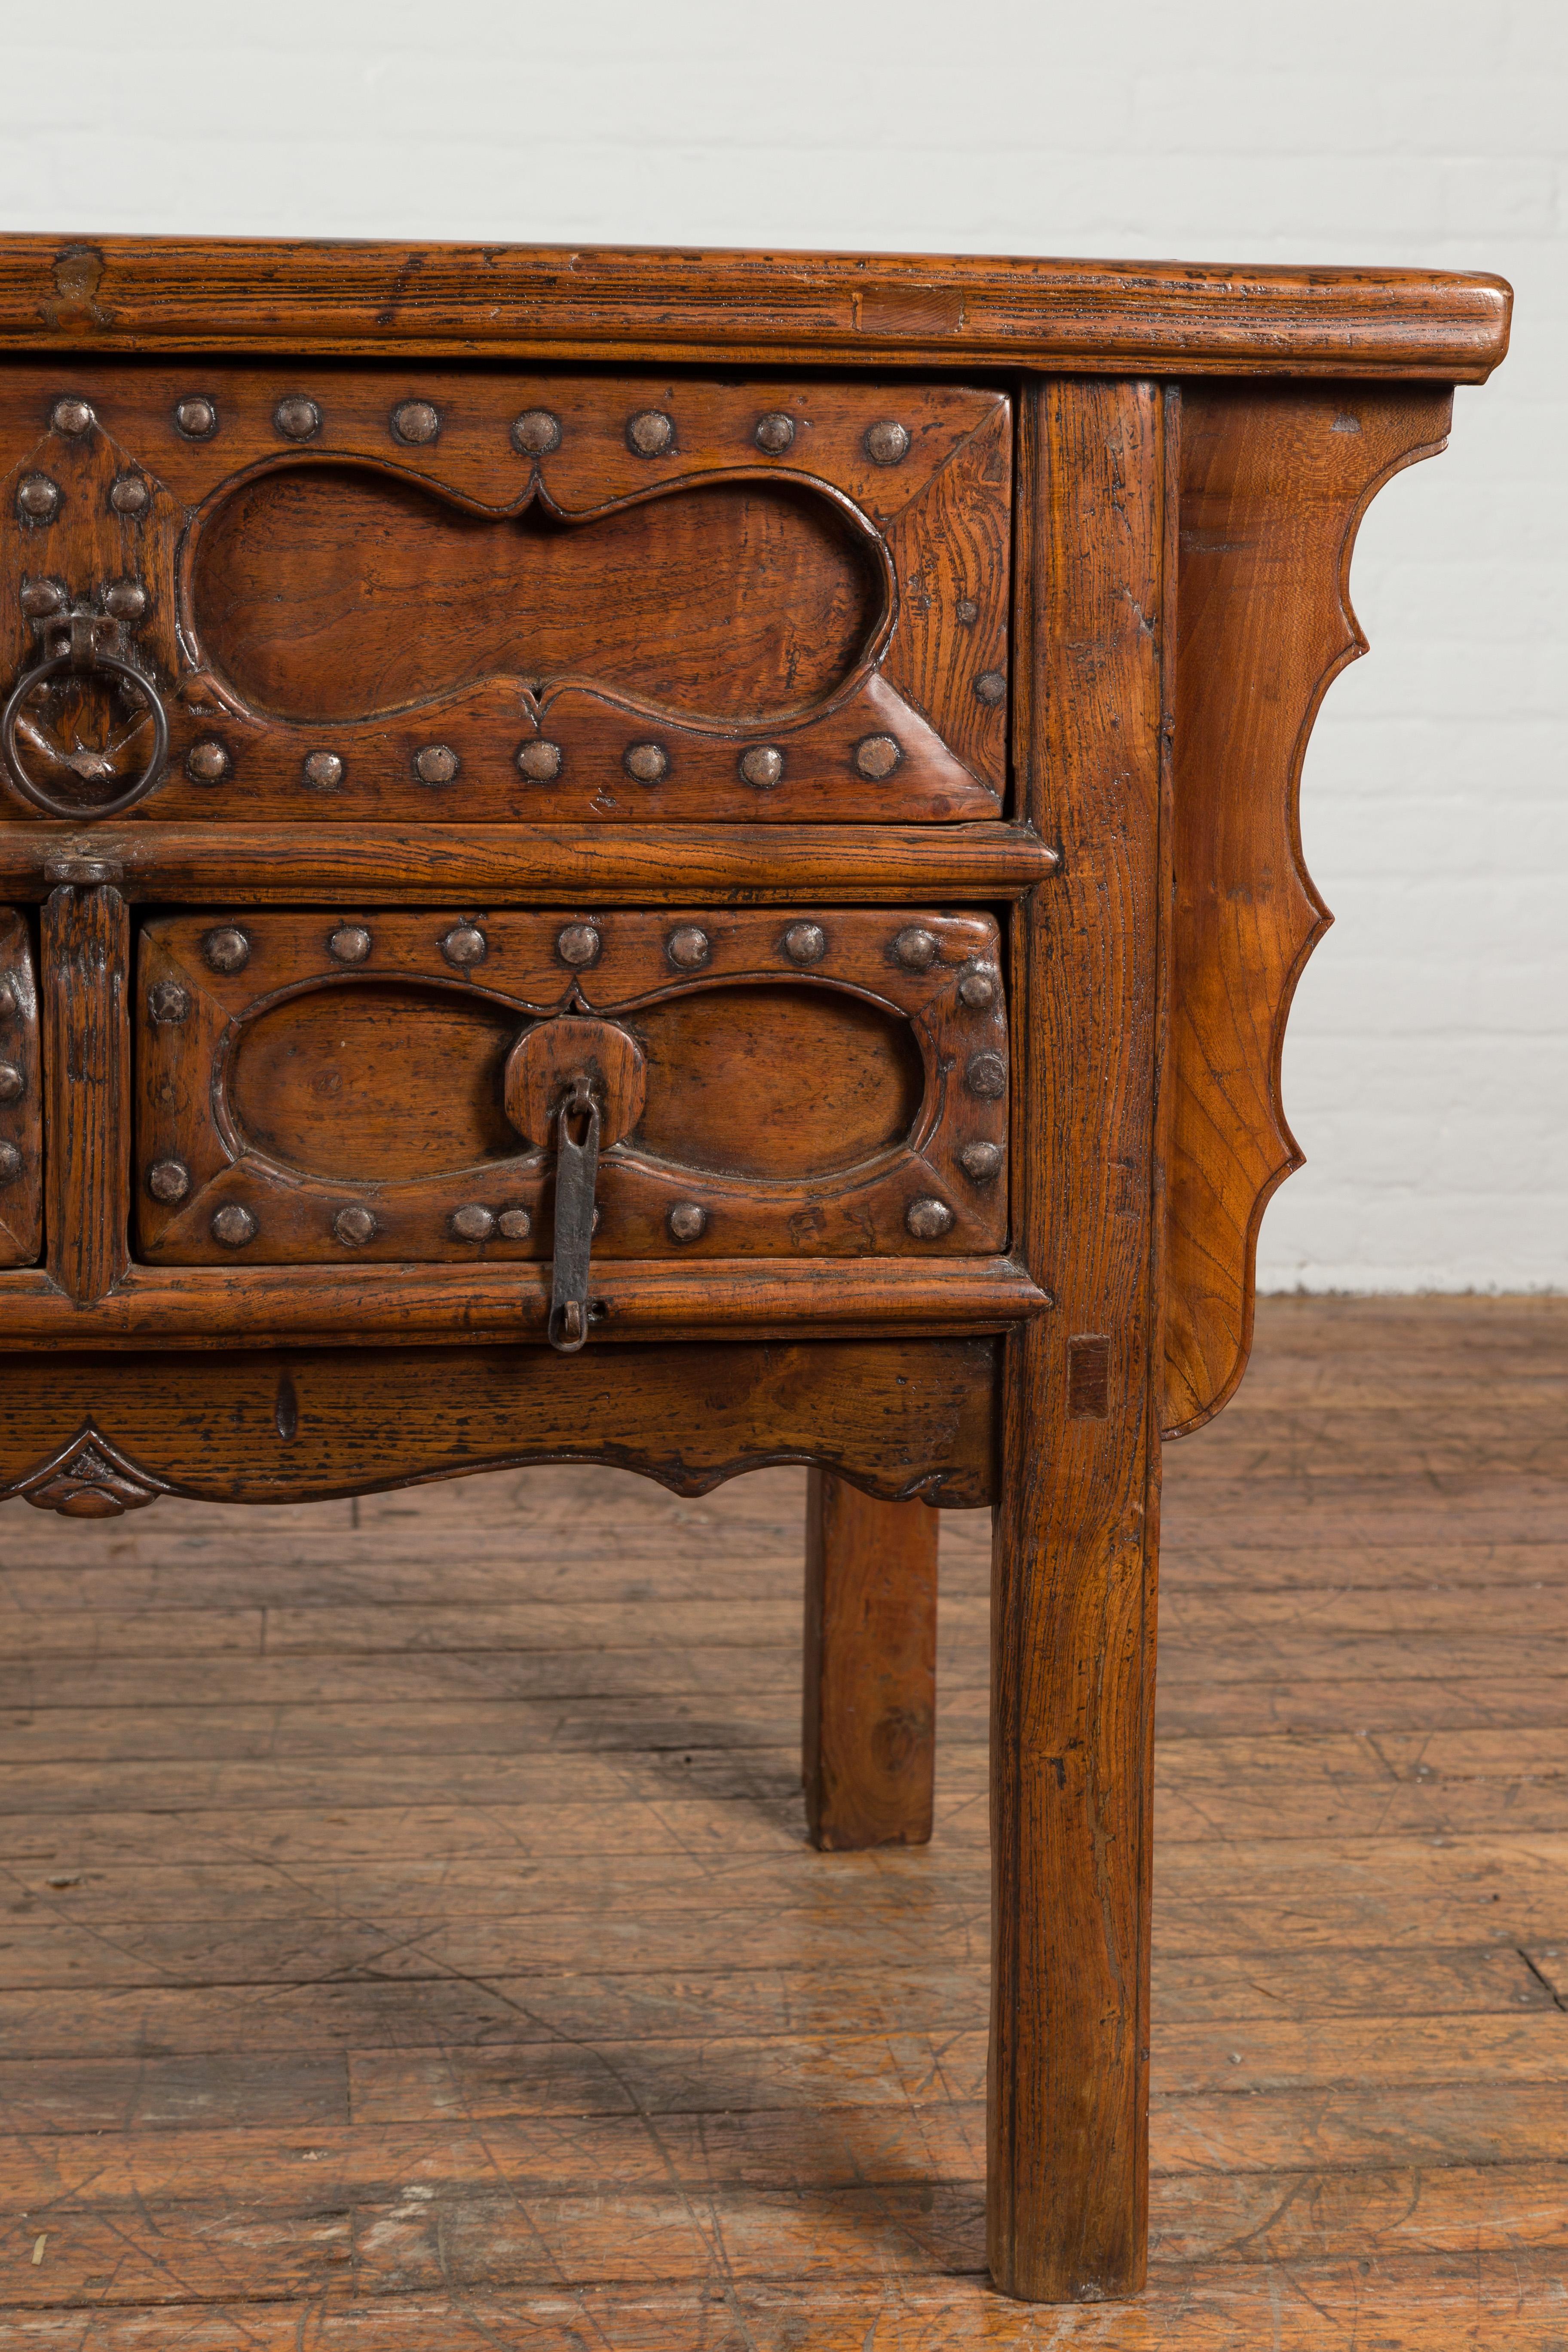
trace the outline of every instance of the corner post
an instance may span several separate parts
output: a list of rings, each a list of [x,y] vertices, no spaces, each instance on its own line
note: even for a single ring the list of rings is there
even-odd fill
[[[1146,2267],[1150,1798],[1156,1561],[1159,1140],[1156,1115],[1163,1033],[1166,731],[1163,665],[1169,549],[1165,439],[1176,408],[1149,382],[1042,379],[1024,396],[1020,456],[1022,614],[1014,737],[1024,814],[1062,849],[1063,872],[1018,908],[1013,952],[1016,1243],[1031,1274],[1055,1295],[1056,1311],[1008,1339],[994,1558],[992,1775],[994,1921],[989,2110],[988,2242],[995,2284],[1021,2299],[1064,2303],[1127,2296],[1142,2285]]]

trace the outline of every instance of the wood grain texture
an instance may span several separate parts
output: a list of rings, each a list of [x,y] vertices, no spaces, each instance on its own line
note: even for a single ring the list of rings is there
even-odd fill
[[[1511,291],[1499,278],[1409,270],[1049,260],[1020,257],[835,255],[548,247],[439,247],[328,241],[33,236],[8,236],[0,248],[0,341],[16,351],[173,350],[377,352],[415,342],[421,350],[666,362],[728,357],[868,364],[1026,362],[1036,368],[1426,376],[1440,382],[1481,381],[1506,353]]]
[[[939,1522],[919,1504],[884,1502],[819,1470],[811,1471],[807,1488],[805,1628],[804,1646],[803,1772],[808,1834],[823,1851],[853,1851],[889,1843],[922,1844],[931,1836],[934,1789]]]
[[[550,1301],[549,1266],[517,1261],[478,1266],[432,1265],[409,1268],[368,1265],[262,1266],[132,1267],[92,1308],[91,1342],[106,1348],[175,1340],[199,1347],[231,1344],[237,1329],[254,1339],[378,1346],[389,1341],[543,1339]],[[745,1336],[893,1331],[908,1336],[999,1329],[1049,1310],[1051,1297],[1012,1258],[880,1258],[868,1259],[710,1259],[704,1262],[595,1260],[591,1339]],[[51,1274],[39,1268],[0,1271],[0,1307],[7,1338],[19,1347],[80,1347],[86,1328],[82,1312]]]
[[[1072,2302],[1132,2294],[1142,2281],[1146,2235],[1149,1873],[1155,1541],[1149,1504],[1158,1486],[1150,1360],[1157,1331],[1153,1162],[1159,999],[1164,519],[1163,403],[1152,384],[1043,384],[1022,414],[1021,465],[1039,538],[1021,571],[1036,586],[1020,634],[1036,667],[1024,718],[1037,819],[1063,844],[1064,877],[1014,918],[1015,1076],[1023,1143],[1013,1175],[1023,1256],[1053,1283],[1058,1312],[1009,1350],[994,1583],[992,1784],[994,1897],[988,2191],[988,2256],[996,2284],[1024,2299]],[[1108,1339],[1107,1412],[1074,1418],[1069,1399],[1069,1342],[1085,1332]]]
[[[881,621],[882,581],[835,507],[788,482],[726,481],[642,499],[572,528],[537,506],[502,523],[486,523],[382,469],[313,462],[275,467],[241,479],[200,533],[191,586],[192,614],[205,656],[250,709],[331,723],[432,701],[493,673],[544,681],[575,672],[670,712],[768,724],[825,698],[844,681]],[[364,566],[367,542],[377,550],[374,572]]]
[[[43,1123],[42,1073],[37,981],[29,923],[19,910],[0,907],[0,1266],[29,1265],[37,1260],[43,1239]]]
[[[816,894],[840,904],[888,903],[929,895],[984,900],[1014,898],[1058,871],[1058,850],[1027,825],[982,822],[951,828],[866,824],[764,825],[695,824],[671,828],[534,824],[432,824],[415,832],[383,824],[85,826],[0,824],[0,887],[15,901],[39,900],[54,887],[47,868],[68,853],[110,866],[127,900],[284,904],[334,899],[382,905],[407,898],[459,898],[497,904],[548,903],[580,892],[596,903],[633,903],[723,895],[738,904],[782,904]]]
[[[1010,600],[1012,505],[997,497],[998,486],[1013,478],[1013,422],[1011,403],[1002,403],[955,448],[921,496],[910,499],[886,529],[885,543],[899,585],[899,621],[884,664],[887,679],[925,717],[963,762],[989,782],[1003,783]]]
[[[130,927],[128,911],[117,890],[106,886],[58,887],[44,908],[41,934],[42,1017],[46,1097],[46,1189],[49,1276],[75,1309],[96,1306],[116,1288],[129,1267],[129,1196],[132,1110],[130,1059]]]
[[[247,916],[239,930],[222,910],[153,919],[141,929],[138,963],[138,1239],[150,1264],[312,1263],[344,1255],[335,1220],[349,1207],[374,1218],[351,1244],[356,1258],[405,1267],[420,1262],[535,1261],[553,1252],[554,1156],[550,1135],[524,1139],[508,1121],[502,1078],[508,1050],[538,1022],[586,1011],[614,1021],[647,1058],[647,1100],[637,1126],[601,1150],[595,1259],[996,1255],[1007,1239],[1007,1030],[997,925],[986,916],[828,908],[808,903],[769,913],[700,907],[660,911],[436,909]],[[466,1238],[453,1220],[464,1206],[527,1214],[524,1233]],[[681,1240],[668,1221],[689,1202],[703,1209],[705,1230]],[[589,961],[571,964],[561,945],[572,925],[589,926]],[[237,969],[214,971],[207,946],[221,936],[237,941]],[[243,1210],[248,1237],[237,1246],[216,1222],[226,1207]],[[989,1174],[971,1176],[962,1155],[980,1145],[998,1156]],[[177,1198],[159,1198],[156,1170],[180,1171]],[[804,962],[788,944],[805,924],[815,936]],[[919,1230],[919,1203],[935,1203],[940,1231]],[[458,934],[471,941],[461,967],[447,950]],[[177,1020],[158,1017],[170,991],[183,1009]],[[334,947],[347,932],[356,959],[345,964]]]
[[[1250,1348],[1257,1235],[1268,1198],[1302,1160],[1279,1100],[1285,1025],[1298,976],[1331,918],[1303,865],[1298,814],[1300,772],[1315,715],[1331,680],[1367,647],[1348,598],[1355,530],[1373,495],[1394,472],[1444,447],[1451,394],[1367,388],[1271,387],[1243,394],[1213,385],[1191,387],[1183,400],[1180,583],[1174,747],[1175,893],[1173,925],[1163,1426],[1167,1438],[1196,1429],[1235,1392]]]
[[[26,1357],[12,1350],[0,1364],[0,1487],[58,1508],[57,1457],[89,1427],[95,1451],[156,1490],[237,1503],[298,1501],[451,1477],[508,1463],[578,1460],[635,1469],[681,1494],[694,1495],[767,1462],[813,1461],[888,1499],[913,1495],[972,1508],[993,1495],[995,1345],[984,1340],[911,1345],[883,1341],[618,1350],[606,1361],[534,1349],[360,1351],[292,1356],[260,1353],[55,1359],[43,1383]],[[82,1474],[110,1506],[118,1499],[112,1479]]]

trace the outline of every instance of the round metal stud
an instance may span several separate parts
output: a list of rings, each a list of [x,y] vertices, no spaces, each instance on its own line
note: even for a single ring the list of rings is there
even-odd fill
[[[432,404],[420,400],[408,400],[400,404],[393,410],[390,421],[394,436],[401,442],[413,446],[426,446],[437,439],[441,427],[441,414]]]
[[[88,402],[77,397],[66,397],[57,402],[51,413],[50,423],[56,431],[73,436],[79,436],[87,433],[96,421],[93,409]]]
[[[814,923],[803,922],[791,926],[785,932],[783,942],[785,952],[796,965],[811,965],[820,961],[826,953],[827,942],[826,935],[821,927]]]
[[[497,1227],[501,1238],[511,1241],[526,1240],[531,1233],[532,1222],[531,1213],[525,1207],[515,1206],[500,1211],[497,1220]]]
[[[560,744],[539,738],[523,745],[516,754],[516,763],[522,775],[531,782],[545,783],[554,781],[561,772],[563,756]]]
[[[205,440],[212,437],[217,430],[218,419],[216,408],[213,401],[205,396],[193,395],[181,400],[174,411],[176,428],[184,437],[195,440]]]
[[[880,782],[889,777],[901,763],[903,753],[900,745],[890,735],[879,734],[865,738],[856,746],[855,763],[859,773],[870,781]]]
[[[999,705],[1006,698],[1007,682],[1005,673],[998,668],[981,672],[973,680],[973,690],[976,697],[985,707],[992,708]]]
[[[982,1099],[998,1099],[1005,1094],[1007,1083],[1006,1066],[1002,1055],[993,1052],[981,1052],[972,1056],[966,1066],[965,1081],[970,1092]]]
[[[11,1102],[19,1098],[25,1090],[25,1079],[21,1069],[15,1064],[0,1060],[0,1103]]]
[[[700,1204],[693,1202],[681,1202],[673,1205],[668,1213],[667,1227],[671,1238],[679,1243],[689,1243],[700,1237],[706,1230],[708,1220],[707,1212]]]
[[[465,968],[482,961],[488,951],[488,942],[483,932],[475,926],[460,924],[448,932],[441,941],[442,953],[448,962],[459,968]]]
[[[133,622],[140,619],[146,612],[148,601],[146,591],[141,583],[132,580],[123,580],[113,583],[108,590],[104,597],[105,611],[115,620]]]
[[[250,957],[251,944],[247,935],[237,927],[218,927],[206,933],[202,942],[205,958],[211,968],[221,972],[233,973],[244,968]]]
[[[669,768],[668,756],[661,745],[651,740],[630,745],[624,755],[623,763],[628,774],[635,780],[646,785],[655,785],[661,782]]]
[[[229,1202],[220,1207],[212,1217],[210,1229],[213,1238],[226,1247],[237,1249],[248,1244],[255,1236],[258,1230],[257,1220],[249,1211],[238,1203]]]
[[[973,626],[978,618],[979,606],[973,599],[964,598],[959,601],[955,607],[954,617],[959,625],[966,627]]]
[[[351,966],[363,963],[370,955],[373,943],[371,931],[360,925],[342,925],[333,930],[327,940],[328,953],[338,962]]]
[[[911,1202],[906,1210],[905,1222],[908,1231],[919,1240],[932,1240],[940,1237],[950,1231],[954,1222],[953,1213],[944,1202],[931,1196],[921,1196]]]
[[[516,418],[510,429],[513,445],[521,453],[531,456],[543,456],[556,449],[562,441],[562,425],[559,416],[546,409],[539,408],[524,412]]]
[[[496,1219],[492,1212],[482,1203],[467,1203],[458,1207],[450,1217],[450,1230],[456,1238],[471,1243],[479,1243],[488,1240],[496,1229]]]
[[[225,745],[216,739],[208,738],[199,740],[190,748],[184,763],[187,775],[197,783],[212,784],[220,781],[229,772],[230,757]]]
[[[34,473],[23,477],[16,490],[16,506],[23,520],[35,522],[46,521],[53,518],[60,505],[61,494],[58,484],[47,475]]]
[[[753,436],[756,446],[767,454],[779,454],[792,446],[795,431],[794,420],[784,412],[770,412],[758,418]]]
[[[743,781],[758,789],[771,789],[782,782],[784,771],[784,755],[776,746],[758,745],[750,748],[742,754],[739,762],[739,772]]]
[[[892,943],[892,951],[897,961],[908,971],[928,971],[936,961],[941,947],[936,937],[921,926],[910,926],[898,933]]]
[[[990,969],[982,964],[974,964],[966,968],[960,976],[957,991],[960,1001],[970,1009],[987,1009],[994,1003],[996,992],[995,977]]]
[[[357,1202],[346,1205],[336,1213],[331,1223],[334,1237],[345,1246],[355,1247],[363,1246],[374,1238],[377,1231],[377,1221],[368,1207]]]
[[[115,511],[122,515],[137,515],[142,513],[149,504],[151,493],[145,478],[136,473],[125,472],[116,477],[110,488],[110,502]]]
[[[188,992],[174,980],[163,979],[154,983],[148,992],[147,1003],[150,1019],[157,1025],[177,1025],[184,1022],[192,1009]]]
[[[190,1171],[183,1162],[175,1158],[153,1163],[148,1171],[147,1186],[150,1194],[163,1204],[174,1206],[187,1196],[191,1186]]]
[[[973,1181],[984,1182],[993,1181],[1001,1171],[1005,1158],[1003,1148],[994,1142],[974,1141],[964,1147],[960,1155],[960,1162]]]
[[[341,784],[344,772],[344,762],[339,755],[328,750],[320,750],[307,756],[303,763],[302,775],[306,785],[317,790],[332,790]]]
[[[415,772],[421,782],[431,786],[444,786],[453,782],[458,774],[460,763],[457,754],[448,745],[432,744],[422,747],[416,756],[414,762]]]
[[[574,969],[586,968],[596,961],[602,949],[602,936],[596,927],[588,923],[575,923],[564,927],[559,934],[556,944],[560,960]]]
[[[636,455],[649,458],[666,454],[672,448],[675,438],[674,422],[667,413],[656,410],[646,410],[636,414],[627,420],[626,434],[627,445]]]
[[[711,947],[709,936],[696,926],[684,926],[675,930],[667,942],[667,953],[670,961],[679,969],[690,971],[700,969],[710,960]]]
[[[273,423],[279,434],[292,441],[302,442],[311,438],[321,429],[321,413],[314,400],[305,395],[289,395],[279,401],[274,410]]]
[[[57,582],[47,580],[28,581],[22,590],[19,600],[24,614],[30,618],[43,618],[59,611],[66,602],[65,592]]]
[[[870,425],[863,437],[863,445],[868,455],[879,465],[890,467],[899,463],[907,456],[910,446],[910,437],[906,427],[897,420],[881,420]]]
[[[14,1181],[19,1177],[22,1168],[22,1156],[16,1146],[9,1141],[0,1142],[0,1185],[5,1185]]]

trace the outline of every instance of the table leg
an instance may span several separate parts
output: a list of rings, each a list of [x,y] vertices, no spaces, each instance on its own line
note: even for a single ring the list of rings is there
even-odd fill
[[[1062,873],[1019,906],[1013,930],[1014,1213],[1019,1254],[1054,1298],[1052,1312],[1006,1342],[992,1611],[993,2013],[988,2095],[988,2256],[997,2287],[1028,2301],[1095,2301],[1135,2293],[1145,2274],[1150,1806],[1158,1471],[1153,1374],[1158,1359],[1162,1168],[1157,1112],[1164,1024],[1162,908],[1168,902],[1164,669],[1173,511],[1165,457],[1170,408],[1148,383],[1056,381],[1036,387],[1022,403],[1020,472],[1035,491],[1018,685],[1032,814],[1062,843]]]
[[[922,1843],[931,1836],[933,1783],[938,1513],[920,1501],[885,1503],[818,1469],[808,1474],[803,1764],[809,1833],[819,1849],[853,1850],[885,1843]]]
[[[994,1916],[988,2202],[991,2269],[997,2285],[1025,2299],[1061,2302],[1126,2296],[1142,2285],[1146,2261],[1149,1895],[1158,1447],[1150,1432],[1142,1362],[1119,1365],[1110,1414],[1062,1420],[1062,1390],[1071,1391],[1071,1339],[1035,1332],[1016,1351],[1008,1413],[1007,1470],[994,1528],[992,1796]],[[1054,1402],[1059,1439],[1047,1449],[1038,1436]]]

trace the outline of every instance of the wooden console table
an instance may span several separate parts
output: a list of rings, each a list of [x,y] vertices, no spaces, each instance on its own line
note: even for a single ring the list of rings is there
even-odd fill
[[[994,1507],[994,1972],[989,2209],[994,2280],[1030,2299],[1125,2295],[1144,2265],[1151,1738],[1159,1447],[1215,1412],[1245,1367],[1258,1217],[1297,1156],[1278,1102],[1280,1038],[1295,976],[1328,917],[1300,866],[1295,786],[1317,701],[1361,643],[1345,591],[1357,519],[1390,474],[1443,446],[1454,383],[1482,381],[1505,352],[1510,293],[1498,279],[1388,272],[18,237],[0,241],[5,803],[0,857],[0,1491],[67,1514],[110,1516],[175,1494],[244,1503],[318,1497],[539,1459],[616,1463],[689,1494],[763,1462],[809,1463],[805,1766],[812,1833],[826,1846],[929,1834],[936,1505]]]

